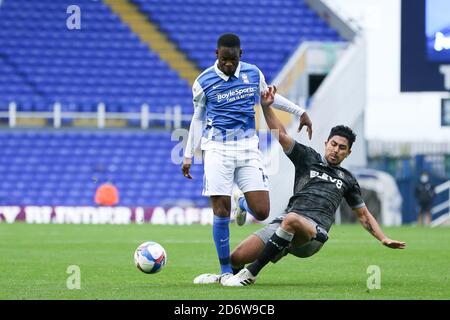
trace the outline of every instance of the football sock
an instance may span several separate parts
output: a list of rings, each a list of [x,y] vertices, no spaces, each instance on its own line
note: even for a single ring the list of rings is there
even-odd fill
[[[290,233],[279,227],[266,244],[263,250],[256,260],[246,268],[251,272],[253,276],[257,276],[261,269],[267,264],[289,245],[293,238],[294,234]]]
[[[230,260],[229,231],[229,225],[230,217],[221,217],[214,215],[213,224],[213,237],[220,264],[221,269],[221,273],[231,273],[233,272],[231,267]]]
[[[242,198],[239,198],[238,204],[239,202],[239,207],[243,210],[244,210],[249,213],[254,217],[255,217],[255,216],[251,209],[250,209],[244,196],[240,197]]]

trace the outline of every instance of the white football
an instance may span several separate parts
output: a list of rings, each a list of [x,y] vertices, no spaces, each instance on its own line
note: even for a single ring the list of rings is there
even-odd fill
[[[157,273],[163,269],[167,262],[167,255],[164,248],[158,243],[150,241],[140,244],[134,254],[134,261],[137,268],[143,272],[149,274]]]

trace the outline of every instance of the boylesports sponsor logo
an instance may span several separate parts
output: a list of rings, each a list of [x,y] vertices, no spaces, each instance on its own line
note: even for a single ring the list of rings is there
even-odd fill
[[[310,178],[314,178],[316,177],[326,181],[329,181],[336,184],[336,187],[340,190],[343,184],[343,183],[341,180],[334,178],[330,176],[325,173],[320,173],[314,170],[311,170],[310,173]]]
[[[226,99],[228,103],[237,100],[250,97],[254,95],[258,88],[254,87],[248,87],[246,88],[238,89],[227,91],[229,92],[217,94],[217,102],[221,102]]]

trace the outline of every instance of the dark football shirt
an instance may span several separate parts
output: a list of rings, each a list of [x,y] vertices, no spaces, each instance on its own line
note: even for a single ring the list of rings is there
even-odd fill
[[[296,212],[311,218],[329,231],[335,218],[335,213],[344,197],[352,209],[356,209],[365,206],[358,183],[352,174],[347,170],[339,166],[331,166],[327,162],[321,155],[311,148],[295,142],[286,154],[293,163],[295,167],[294,195],[290,198],[286,212]]]

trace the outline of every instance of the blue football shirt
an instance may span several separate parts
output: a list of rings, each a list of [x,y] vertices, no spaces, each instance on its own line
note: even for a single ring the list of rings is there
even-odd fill
[[[209,140],[222,141],[231,141],[253,136],[255,135],[255,114],[254,107],[259,101],[260,93],[267,89],[267,85],[263,74],[257,66],[244,62],[240,62],[235,72],[232,76],[228,76],[218,69],[216,60],[215,65],[205,70],[196,80],[193,86],[193,101],[195,107],[205,108],[205,119],[206,125],[203,131],[203,136]]]

